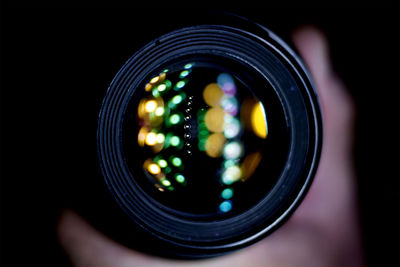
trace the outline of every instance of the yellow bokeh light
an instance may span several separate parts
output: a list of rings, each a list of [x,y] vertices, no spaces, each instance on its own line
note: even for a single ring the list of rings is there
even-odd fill
[[[152,146],[156,144],[157,142],[157,135],[153,132],[151,132],[147,134],[145,139],[145,143],[150,146]]]
[[[242,164],[241,163],[242,173],[243,171],[242,181],[245,181],[251,177],[254,173],[256,169],[261,161],[262,157],[262,155],[260,151],[256,151],[258,152],[254,152],[246,156]]]
[[[226,140],[225,136],[221,133],[214,133],[210,135],[209,136],[206,141],[205,146],[205,150],[208,156],[215,158],[220,156],[222,152],[223,147],[226,141]]]
[[[150,173],[154,175],[156,175],[160,173],[161,172],[161,168],[156,164],[154,163],[152,163],[148,165],[147,169],[149,172]]]
[[[222,175],[222,181],[223,183],[228,185],[238,181],[241,177],[242,175],[242,171],[239,166],[234,165],[227,168]]]
[[[166,73],[164,72],[162,72],[159,76],[159,82],[160,82],[164,81],[166,77]]]
[[[213,107],[215,108],[210,108],[206,113],[204,119],[206,126],[209,130],[209,131],[216,132],[223,132],[224,128],[224,124],[225,112],[221,107]]]
[[[138,107],[138,114],[139,118],[143,119],[144,118],[146,114],[144,113],[146,113],[145,110],[145,103],[146,101],[142,99],[139,104]]]
[[[145,91],[148,92],[152,90],[153,86],[152,84],[148,83],[145,85]]]
[[[149,113],[154,111],[157,107],[157,102],[154,100],[150,100],[145,103],[145,108],[146,112],[150,112]]]
[[[259,137],[264,139],[266,138],[268,133],[268,129],[264,112],[264,109],[260,101],[253,107],[251,114],[251,122],[254,133]]]
[[[160,78],[159,76],[155,76],[157,77],[153,77],[150,81],[150,84],[154,85],[155,84],[159,82]]]
[[[162,188],[159,184],[155,184],[155,186],[159,191],[164,192],[165,191],[164,188]]]
[[[147,127],[143,127],[139,130],[138,137],[138,143],[140,146],[144,146],[146,137],[148,133],[148,131]]]
[[[213,107],[220,105],[221,100],[224,95],[224,94],[222,90],[217,83],[212,83],[208,85],[207,85],[204,90],[203,93],[203,97],[204,101],[210,106]]]

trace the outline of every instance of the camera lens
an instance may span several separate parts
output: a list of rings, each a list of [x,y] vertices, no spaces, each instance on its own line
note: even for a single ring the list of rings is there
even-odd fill
[[[273,33],[261,26],[251,23],[246,26],[202,25],[183,28],[160,37],[146,45],[129,59],[114,78],[104,99],[99,117],[98,134],[98,150],[99,160],[107,187],[127,220],[123,223],[117,223],[127,235],[138,230],[151,245],[145,248],[137,237],[121,241],[126,245],[159,255],[173,257],[197,258],[219,255],[248,245],[267,235],[285,221],[298,205],[309,187],[316,169],[321,145],[321,120],[317,98],[306,70],[294,52]]]

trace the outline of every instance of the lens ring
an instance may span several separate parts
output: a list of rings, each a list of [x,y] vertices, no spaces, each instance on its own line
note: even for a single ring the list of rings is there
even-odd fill
[[[170,33],[149,44],[136,54],[124,65],[111,84],[103,104],[99,118],[98,143],[100,161],[107,185],[122,208],[136,223],[166,242],[180,247],[195,248],[201,251],[213,251],[224,248],[242,246],[259,238],[272,230],[290,214],[303,196],[314,174],[319,154],[321,139],[321,121],[315,94],[305,71],[293,57],[293,53],[280,45],[281,42],[274,37],[263,39],[239,29],[222,26],[198,26],[184,29]],[[128,104],[139,86],[152,71],[158,68],[165,62],[173,61],[183,57],[188,58],[200,55],[214,55],[237,61],[260,74],[266,81],[272,85],[284,108],[291,141],[288,163],[275,187],[262,201],[246,212],[225,220],[202,222],[175,216],[166,210],[155,206],[151,199],[134,181],[125,161],[121,141],[123,121]]]

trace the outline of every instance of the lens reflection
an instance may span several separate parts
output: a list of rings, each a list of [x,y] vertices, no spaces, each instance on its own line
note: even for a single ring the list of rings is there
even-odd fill
[[[275,153],[275,157],[280,157],[273,146],[271,151],[267,151],[269,137],[268,126],[268,113],[263,104],[252,92],[248,85],[220,66],[200,61],[192,61],[172,64],[147,80],[143,86],[143,93],[137,105],[136,121],[130,121],[136,131],[136,145],[139,149],[135,157],[140,160],[146,179],[138,182],[145,187],[153,186],[154,191],[148,189],[154,198],[168,207],[193,214],[233,214],[249,207],[265,195],[279,172],[279,164],[271,168],[265,179],[260,174],[256,175],[258,169],[266,169],[260,164]],[[277,105],[273,104],[271,112],[283,117],[281,110],[275,110]],[[284,123],[274,129],[278,133],[284,131]],[[130,164],[135,165],[138,160],[132,160]],[[134,146],[128,153],[134,153]]]

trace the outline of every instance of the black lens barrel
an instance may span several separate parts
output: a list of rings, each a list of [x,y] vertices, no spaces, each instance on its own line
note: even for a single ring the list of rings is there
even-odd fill
[[[286,220],[299,204],[309,187],[315,173],[320,153],[322,133],[321,117],[317,97],[308,73],[295,53],[275,35],[259,25],[246,22],[250,27],[233,27],[221,24],[217,25],[201,25],[183,28],[169,33],[156,39],[145,46],[129,59],[114,78],[107,92],[99,115],[97,136],[99,161],[108,189],[123,213],[118,218],[120,222],[115,222],[115,227],[121,227],[126,236],[115,234],[114,238],[131,247],[139,248],[144,241],[136,238],[152,239],[151,245],[143,249],[148,252],[171,257],[199,258],[214,256],[246,246],[267,235]],[[139,173],[133,173],[128,166],[124,149],[124,125],[131,101],[138,101],[143,94],[143,83],[157,70],[179,61],[188,61],[200,58],[204,59],[211,58],[225,62],[233,62],[257,76],[257,82],[271,85],[284,113],[284,120],[288,133],[288,149],[286,162],[273,186],[258,203],[234,216],[212,220],[198,220],[194,218],[180,216],[159,204],[136,182]],[[268,103],[265,87],[261,83],[259,87],[252,88],[253,92],[262,103]],[[248,28],[257,29],[249,33]],[[105,231],[111,234],[112,228]]]

